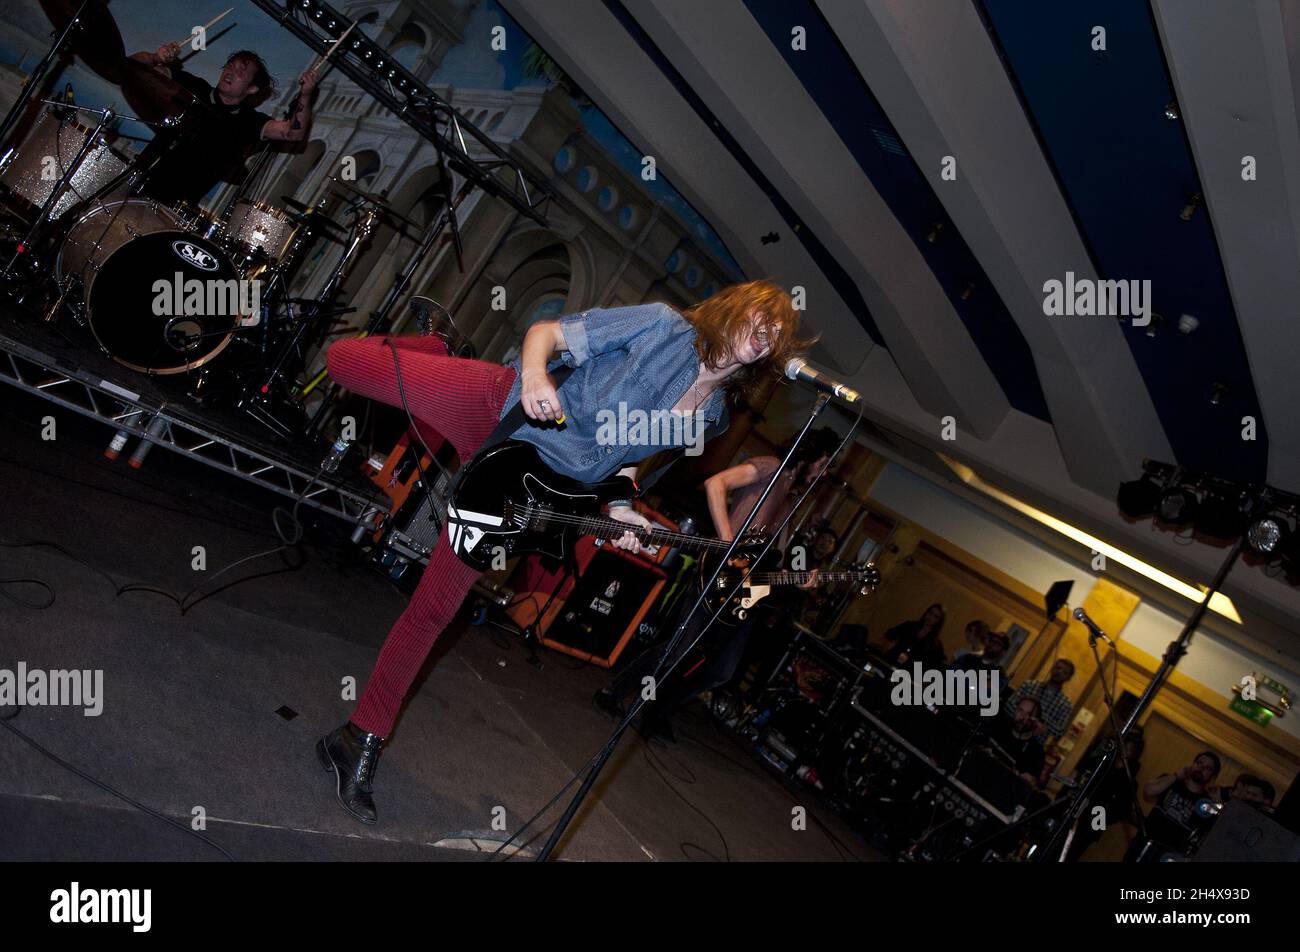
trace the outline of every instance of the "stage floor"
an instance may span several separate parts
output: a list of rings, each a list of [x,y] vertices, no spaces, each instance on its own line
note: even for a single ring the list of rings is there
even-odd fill
[[[105,426],[7,386],[0,388],[1,541],[42,538],[66,549],[0,547],[0,577],[38,577],[56,589],[53,607],[36,611],[0,597],[0,668],[103,670],[103,713],[94,718],[73,707],[27,707],[9,724],[81,771],[180,824],[171,827],[60,766],[8,730],[0,730],[0,860],[223,860],[221,852],[186,832],[198,807],[206,817],[205,835],[240,860],[483,860],[467,839],[492,837],[493,808],[504,807],[511,831],[544,804],[590,756],[613,726],[588,700],[608,674],[547,651],[543,672],[527,665],[521,644],[460,621],[440,641],[375,778],[380,824],[367,827],[344,815],[312,750],[315,739],[347,718],[352,704],[340,697],[345,677],[364,684],[383,636],[405,605],[405,597],[358,559],[340,519],[303,510],[309,528],[303,564],[294,570],[276,555],[243,565],[213,584],[219,590],[182,615],[173,601],[137,590],[114,598],[114,584],[138,583],[183,595],[231,561],[278,545],[269,514],[284,498],[174,453],[154,452],[141,472],[104,459]],[[681,722],[676,746],[648,746],[634,732],[627,735],[562,848],[568,860],[841,860],[882,858],[827,809],[783,786],[694,707]],[[43,594],[31,585],[6,584],[0,592],[32,602]],[[807,831],[791,829],[791,810],[799,802],[810,810]],[[41,418],[52,412],[58,420],[58,440],[41,440]],[[193,547],[206,551],[207,573],[193,571]]]

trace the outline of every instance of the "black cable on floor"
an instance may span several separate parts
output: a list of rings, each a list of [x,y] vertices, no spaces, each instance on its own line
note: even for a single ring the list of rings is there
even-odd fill
[[[764,780],[768,779],[768,773],[732,757],[725,752],[684,731],[678,731],[684,738],[739,766],[747,772]],[[840,838],[816,815],[809,813],[809,817],[819,827],[835,849],[845,861],[861,862],[862,860],[854,854],[847,844]],[[797,805],[803,805],[788,787],[782,783],[782,788],[791,798],[791,802]],[[735,745],[740,746],[740,740],[732,733],[729,737]]]
[[[732,862],[728,842],[720,827],[705,811],[693,803],[666,777],[664,772],[656,762],[659,756],[651,751],[651,744],[642,736],[643,752],[646,761],[668,788],[693,811],[701,816],[716,832],[723,846],[724,856],[720,858],[715,854],[693,842],[685,841],[679,843],[679,848],[687,860],[692,860],[691,856],[687,851],[687,847],[691,847],[719,862]],[[691,779],[684,781],[692,784],[696,783],[692,775]]]
[[[5,718],[0,718],[0,726],[12,733],[48,759],[96,787],[147,814],[199,840],[215,849],[232,862],[237,860],[230,852],[210,838],[126,795],[59,757],[17,728],[6,722],[17,716],[16,713]]]

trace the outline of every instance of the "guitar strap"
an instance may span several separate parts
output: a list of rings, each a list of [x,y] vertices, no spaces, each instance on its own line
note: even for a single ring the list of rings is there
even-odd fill
[[[479,449],[479,453],[504,441],[526,423],[526,416],[520,399],[500,421]],[[572,374],[576,368],[566,365],[562,365],[550,372],[558,394],[564,383]]]

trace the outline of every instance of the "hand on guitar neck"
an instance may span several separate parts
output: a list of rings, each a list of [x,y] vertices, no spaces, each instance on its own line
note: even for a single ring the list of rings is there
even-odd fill
[[[644,529],[654,529],[653,525],[647,518],[630,506],[611,506],[608,511],[609,517],[614,520]],[[643,547],[634,532],[629,530],[620,537],[608,540],[616,547],[637,554],[643,552]]]

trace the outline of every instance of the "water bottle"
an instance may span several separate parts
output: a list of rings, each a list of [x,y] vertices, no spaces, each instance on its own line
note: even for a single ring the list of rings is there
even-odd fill
[[[322,464],[322,473],[329,474],[335,473],[351,445],[351,442],[340,437],[333,444],[327,456]]]

